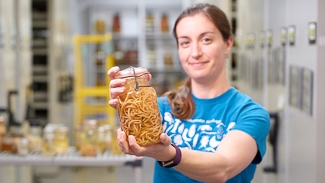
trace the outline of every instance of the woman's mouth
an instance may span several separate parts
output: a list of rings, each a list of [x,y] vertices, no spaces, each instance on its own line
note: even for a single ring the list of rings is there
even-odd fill
[[[195,67],[199,67],[202,66],[207,62],[192,62],[189,64]]]

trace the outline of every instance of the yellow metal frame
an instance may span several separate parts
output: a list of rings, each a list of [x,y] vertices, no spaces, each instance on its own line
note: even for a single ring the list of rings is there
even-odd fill
[[[112,127],[116,127],[115,118],[116,113],[115,109],[109,106],[108,102],[110,98],[109,93],[109,83],[110,81],[108,77],[107,77],[105,86],[97,87],[96,86],[92,87],[85,86],[83,62],[81,51],[82,44],[92,43],[96,44],[97,43],[109,42],[112,38],[111,34],[105,34],[103,35],[74,35],[74,53],[75,57],[74,74],[74,127],[78,126],[86,117],[87,115],[96,114],[106,114],[107,116],[108,123],[112,125]],[[106,104],[92,104],[86,103],[86,97],[102,97],[106,98]],[[114,65],[114,61],[113,57],[110,53],[106,58],[106,71]]]

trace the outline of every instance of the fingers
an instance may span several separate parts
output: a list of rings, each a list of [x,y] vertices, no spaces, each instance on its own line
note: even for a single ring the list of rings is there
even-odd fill
[[[143,156],[145,151],[145,148],[142,147],[138,145],[134,136],[133,135],[129,135],[128,139],[129,145],[129,146],[131,149],[134,155],[141,156]]]
[[[115,66],[110,69],[109,69],[107,73],[110,78],[111,78],[110,85],[110,96],[109,105],[115,108],[118,103],[118,99],[117,101],[116,97],[125,91],[125,87],[124,86],[126,82],[126,80],[124,79],[114,79],[115,75],[120,71],[120,68],[117,66]]]
[[[117,66],[113,66],[115,67],[110,68],[107,73],[110,78],[110,79],[114,79],[115,75],[120,71],[120,68]]]
[[[110,101],[108,102],[111,107],[116,108],[116,107],[118,104],[118,99],[110,99],[112,100],[108,100]]]
[[[129,154],[129,149],[130,149],[128,144],[127,142],[126,135],[124,131],[121,131],[121,129],[118,129],[117,132],[117,137],[119,146],[122,152],[123,152],[127,154]]]
[[[125,91],[125,87],[124,86],[126,82],[126,80],[124,79],[114,79],[110,81],[110,90],[111,98],[113,99],[117,96]]]
[[[149,82],[152,78],[152,75],[150,74],[148,74],[148,80]]]

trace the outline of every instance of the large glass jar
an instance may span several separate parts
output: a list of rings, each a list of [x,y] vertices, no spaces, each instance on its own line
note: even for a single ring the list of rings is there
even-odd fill
[[[149,82],[150,74],[146,68],[142,67],[130,67],[123,70],[118,73],[115,78],[125,78],[126,82],[125,87],[126,87],[126,91],[118,96],[119,102],[117,106],[121,129],[125,132],[127,136],[131,135],[135,136],[137,142],[140,146],[144,146],[161,142],[160,141],[160,136],[162,132],[162,127],[156,92],[154,88],[150,86]]]
[[[69,149],[69,145],[68,130],[69,130],[68,127],[64,126],[59,126],[61,127],[57,127],[54,131],[54,137],[55,153],[58,155],[60,155],[68,153]]]
[[[81,137],[80,152],[82,156],[97,156],[97,150],[98,138],[97,125],[97,121],[92,119],[90,120],[85,120],[83,126],[83,134]]]

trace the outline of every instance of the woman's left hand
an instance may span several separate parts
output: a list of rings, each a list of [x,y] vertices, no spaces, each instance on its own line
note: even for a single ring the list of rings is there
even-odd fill
[[[140,156],[150,157],[155,159],[159,161],[166,161],[172,159],[174,155],[174,149],[171,145],[171,141],[170,137],[167,136],[167,134],[163,133],[160,135],[160,143],[155,144],[142,147],[137,144],[135,137],[131,135],[127,138],[125,132],[118,128],[117,132],[117,136],[119,147],[120,147],[122,152],[126,154]]]

